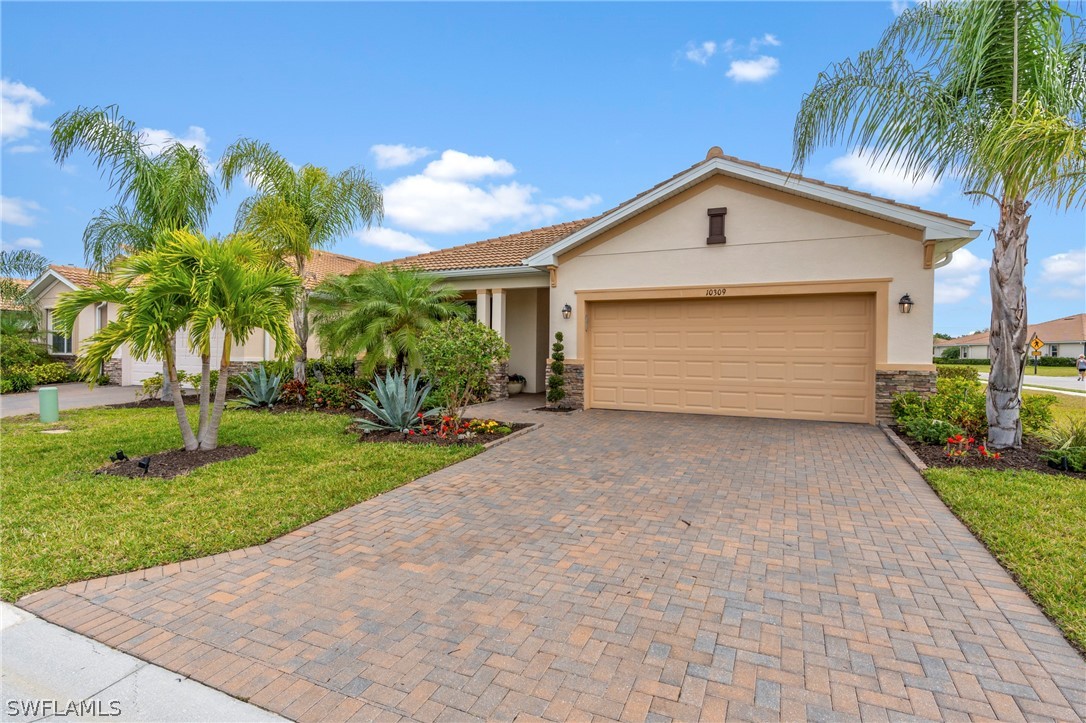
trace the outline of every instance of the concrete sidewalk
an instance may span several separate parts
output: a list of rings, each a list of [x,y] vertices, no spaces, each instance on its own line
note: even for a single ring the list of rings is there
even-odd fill
[[[42,720],[193,721],[283,721],[280,717],[165,669],[145,662],[57,626],[6,603],[0,603],[0,692],[3,700],[0,720],[25,722]],[[76,710],[95,710],[97,714],[76,714]]]
[[[58,387],[59,406],[61,410],[94,407],[134,402],[141,386],[99,386],[92,389],[82,382],[51,385]],[[3,395],[0,399],[0,417],[7,417],[31,414],[37,415],[39,411],[38,402],[38,393],[36,389],[29,392]]]

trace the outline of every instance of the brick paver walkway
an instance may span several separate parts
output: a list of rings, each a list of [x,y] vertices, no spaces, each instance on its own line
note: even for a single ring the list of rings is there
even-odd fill
[[[1074,720],[1086,715],[1086,664],[874,427],[611,412],[568,415],[541,415],[545,428],[257,548],[34,594],[20,603],[47,619],[289,717],[302,720],[523,718],[636,720],[997,718],[1007,720]]]

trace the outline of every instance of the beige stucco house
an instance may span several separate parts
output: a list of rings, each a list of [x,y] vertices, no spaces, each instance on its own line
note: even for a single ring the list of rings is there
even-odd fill
[[[1027,326],[1027,337],[1031,339],[1035,337],[1043,342],[1040,356],[1077,358],[1079,355],[1086,354],[1086,312]],[[962,359],[990,359],[989,332],[980,332],[947,340],[937,339],[933,345],[933,356],[940,357],[948,349],[958,349]]]
[[[27,287],[42,312],[47,345],[50,353],[61,359],[73,359],[83,342],[110,321],[117,318],[118,310],[116,304],[103,304],[85,309],[79,316],[72,335],[68,338],[53,331],[52,313],[60,294],[92,285],[96,274],[88,269],[73,266],[52,265]],[[144,360],[135,359],[125,345],[105,367],[104,371],[114,384],[135,385],[163,370],[161,361],[154,357]],[[328,275],[347,274],[361,267],[372,266],[371,262],[325,251],[315,251],[307,265],[305,283],[310,290]],[[232,367],[239,369],[274,358],[274,344],[265,332],[259,331],[250,337],[242,348],[233,348]],[[201,368],[200,357],[189,348],[187,337],[182,331],[177,340],[177,365],[179,370],[197,374]],[[308,352],[311,358],[320,356],[320,346],[315,334],[310,334]],[[222,335],[213,335],[212,358],[217,360],[221,353]]]
[[[971,222],[729,157],[714,146],[704,160],[599,216],[400,259],[389,263],[439,273],[475,305],[477,317],[511,342],[510,372],[524,374],[528,393],[545,390],[547,356],[555,331],[565,335],[567,401],[575,407],[756,416],[869,423],[888,415],[891,394],[907,388],[931,389],[934,377],[931,350],[934,271],[979,234]]]

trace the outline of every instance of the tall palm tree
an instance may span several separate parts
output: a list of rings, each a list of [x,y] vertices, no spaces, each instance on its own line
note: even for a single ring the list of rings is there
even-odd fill
[[[118,317],[88,339],[77,365],[84,371],[94,370],[123,344],[128,344],[136,358],[143,359],[153,354],[167,360],[168,382],[174,389],[174,407],[186,451],[215,449],[227,392],[232,344],[243,344],[253,332],[263,328],[272,338],[278,351],[288,357],[296,344],[289,319],[292,296],[300,282],[292,272],[273,262],[264,245],[248,235],[231,236],[221,241],[186,231],[164,232],[151,249],[122,259],[115,264],[113,278],[100,280],[93,287],[62,294],[56,312],[61,328],[70,331],[80,312],[90,304],[106,301],[120,306]],[[221,328],[225,333],[214,402],[202,393],[197,430],[192,430],[180,392],[173,341],[181,327],[188,327],[193,350],[209,348],[212,329]]]
[[[81,107],[61,115],[53,122],[51,140],[55,161],[62,165],[77,148],[88,153],[116,191],[117,203],[100,211],[86,226],[83,236],[84,253],[87,263],[96,270],[107,271],[119,257],[150,250],[164,232],[185,229],[199,231],[204,228],[217,198],[217,191],[206,155],[197,147],[174,141],[156,154],[144,142],[134,123],[121,115],[117,106]],[[204,358],[204,387],[209,373],[209,348]],[[164,385],[164,400],[173,393]]]
[[[992,364],[988,385],[989,447],[996,448],[1020,447],[1022,434],[1019,412],[1028,339],[1024,276],[1031,201],[1042,200],[1061,208],[1080,207],[1086,202],[1086,47],[1082,23],[1053,0],[956,0],[920,4],[905,11],[885,32],[878,46],[837,64],[820,74],[811,92],[804,97],[794,126],[794,163],[800,169],[819,146],[843,142],[886,164],[899,163],[909,175],[957,176],[975,200],[990,199],[999,209],[990,279],[992,298],[991,336]]]
[[[312,298],[315,322],[323,347],[331,352],[351,356],[363,354],[363,372],[368,375],[380,367],[403,367],[411,371],[419,369],[421,362],[418,345],[421,334],[438,322],[452,317],[467,315],[468,307],[459,300],[459,291],[441,283],[438,276],[392,267],[379,266],[357,271],[351,275],[329,277],[317,289]]]
[[[40,254],[29,249],[9,250],[0,250],[0,311],[0,334],[10,334],[24,337],[34,337],[38,331],[38,309],[34,299],[27,293],[28,281],[41,275],[48,267],[48,260]]]
[[[250,231],[268,242],[281,260],[291,266],[303,281],[307,278],[306,266],[314,250],[331,245],[360,224],[369,225],[382,219],[383,203],[380,187],[359,167],[353,167],[334,175],[324,168],[306,165],[296,169],[267,144],[242,138],[227,149],[219,163],[223,186],[227,191],[241,175],[257,192],[240,205],[237,216],[237,229]],[[294,362],[294,378],[304,382],[309,332],[309,291],[303,282],[296,293],[293,311],[294,327],[299,346]]]

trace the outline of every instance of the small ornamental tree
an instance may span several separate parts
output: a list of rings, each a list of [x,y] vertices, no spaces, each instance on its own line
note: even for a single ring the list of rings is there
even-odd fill
[[[547,381],[547,402],[553,406],[558,405],[566,396],[564,388],[564,348],[562,332],[556,332],[551,354],[550,371]]]
[[[509,360],[509,344],[495,331],[475,321],[454,317],[429,327],[419,339],[418,347],[425,375],[434,385],[434,395],[446,409],[449,416],[459,419],[465,407],[477,399],[484,398],[489,391],[488,376],[494,365]]]

